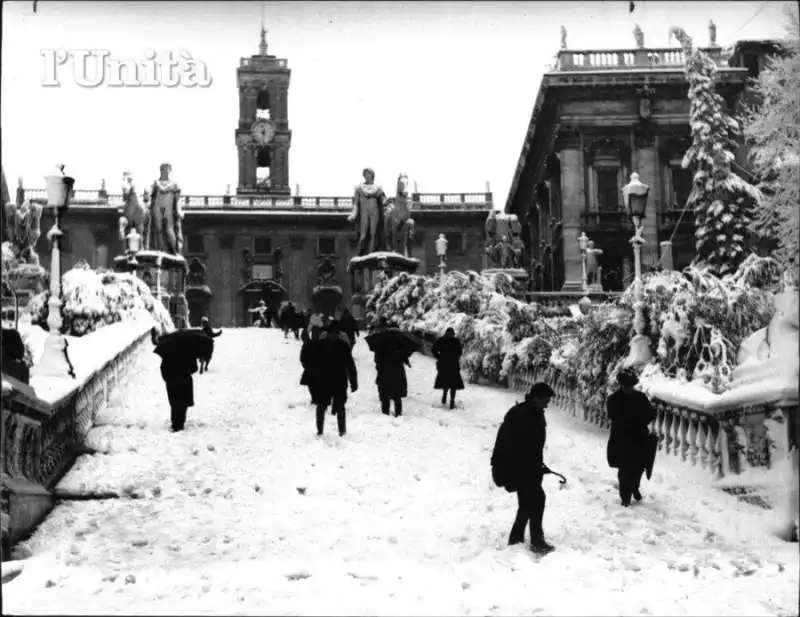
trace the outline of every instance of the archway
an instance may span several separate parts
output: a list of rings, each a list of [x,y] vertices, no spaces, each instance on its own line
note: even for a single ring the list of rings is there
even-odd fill
[[[270,316],[272,317],[276,316],[281,303],[287,297],[287,292],[285,288],[274,280],[259,280],[249,282],[240,288],[238,293],[242,296],[243,300],[242,304],[243,310],[243,324],[247,326],[253,325],[258,318],[258,314],[249,312],[253,309],[263,300],[267,304]]]

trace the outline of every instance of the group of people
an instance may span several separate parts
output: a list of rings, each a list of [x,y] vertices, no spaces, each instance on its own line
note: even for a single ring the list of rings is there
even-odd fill
[[[358,324],[346,308],[339,318],[323,322],[312,322],[303,337],[300,359],[303,369],[300,383],[308,388],[312,403],[316,408],[317,436],[323,436],[325,415],[328,407],[336,415],[340,437],[346,434],[346,404],[348,391],[355,392],[358,387],[357,370],[352,353],[359,331]],[[421,347],[411,339],[401,335],[395,324],[383,319],[372,330],[367,338],[374,355],[376,370],[376,383],[382,414],[398,417],[403,414],[403,399],[408,396],[408,384],[405,367],[411,367],[410,356]],[[451,409],[455,408],[456,391],[465,389],[459,366],[462,348],[452,328],[448,328],[444,336],[434,343],[432,351],[437,360],[437,374],[433,388],[442,390],[442,403],[446,404],[449,392]],[[394,333],[399,335],[380,338],[381,334]]]
[[[531,548],[535,553],[545,554],[555,549],[546,541],[542,525],[546,501],[546,495],[542,487],[543,476],[553,472],[544,462],[544,448],[546,440],[546,425],[545,412],[554,393],[551,386],[539,381],[531,387],[523,402],[512,407],[506,415],[498,431],[491,459],[492,477],[497,485],[517,494],[518,508],[509,536],[509,545],[524,543],[525,526],[528,525]],[[622,369],[617,378],[619,389],[607,398],[607,411],[611,426],[607,450],[607,460],[610,467],[618,469],[618,489],[622,507],[630,507],[631,499],[642,500],[640,484],[646,469],[652,466],[658,439],[648,429],[656,414],[647,396],[634,388],[639,379],[632,369]]]

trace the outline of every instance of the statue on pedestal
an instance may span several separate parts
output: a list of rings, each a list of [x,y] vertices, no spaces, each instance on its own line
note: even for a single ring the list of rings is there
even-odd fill
[[[180,195],[180,187],[169,178],[173,167],[168,163],[163,163],[160,167],[160,178],[154,182],[151,192],[151,202],[150,206],[153,235],[152,249],[178,255],[182,253],[183,245],[182,223],[183,213],[179,203]]]
[[[594,248],[594,242],[590,240],[588,243],[587,254],[587,285],[592,286],[601,286],[601,267],[599,264],[599,257],[603,254],[603,250]]]
[[[717,28],[713,20],[710,20],[708,25],[710,46],[715,48],[716,44]]]
[[[521,224],[515,215],[498,215],[496,211],[492,210],[487,217],[485,224],[486,239],[486,253],[489,260],[489,268],[524,269],[525,259],[525,247],[521,237]]]
[[[413,238],[414,222],[411,216],[412,201],[408,192],[409,181],[407,174],[401,173],[398,178],[395,198],[386,208],[384,212],[386,249],[411,258],[411,239]]]
[[[348,218],[349,223],[355,222],[359,246],[359,256],[378,251],[385,250],[383,215],[385,206],[386,196],[381,186],[374,183],[375,171],[366,167],[363,171],[364,182],[356,186],[353,202],[353,209]]]
[[[560,28],[560,33],[561,39],[560,48],[563,49],[567,49],[567,32],[566,27],[562,25]]]
[[[139,200],[134,180],[130,172],[126,171],[123,174],[122,196],[123,204],[118,210],[119,220],[119,238],[125,247],[127,236],[131,228],[135,228],[142,239],[142,248],[148,251],[150,244],[150,212]]]
[[[6,266],[6,259],[10,258],[19,263],[39,266],[39,256],[35,249],[36,245],[41,234],[40,228],[42,212],[42,206],[26,200],[19,205],[9,201],[5,206],[6,242],[3,243],[3,261]]]
[[[633,32],[637,48],[641,49],[644,48],[644,35],[642,30],[638,24],[636,24]]]

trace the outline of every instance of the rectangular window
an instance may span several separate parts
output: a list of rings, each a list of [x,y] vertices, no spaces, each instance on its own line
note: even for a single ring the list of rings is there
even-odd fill
[[[448,241],[447,248],[448,253],[452,252],[455,253],[460,253],[464,251],[463,234],[459,233],[447,233],[446,237]]]
[[[598,169],[596,172],[597,188],[598,210],[607,212],[620,211],[618,177],[618,169]]]
[[[336,255],[336,241],[335,237],[322,237],[317,239],[317,249],[318,255]]]
[[[271,255],[272,251],[271,246],[271,238],[267,237],[256,237],[254,241],[254,253],[257,255]]]
[[[671,207],[674,209],[683,209],[691,193],[693,185],[693,172],[689,169],[678,168],[672,167],[672,186]]]
[[[205,254],[204,243],[204,236],[199,234],[189,234],[187,237],[187,254]]]

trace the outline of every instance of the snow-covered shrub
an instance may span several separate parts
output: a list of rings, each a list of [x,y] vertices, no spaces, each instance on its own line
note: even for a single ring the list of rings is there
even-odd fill
[[[62,308],[63,324],[60,332],[67,335],[82,336],[106,325],[137,317],[145,313],[150,314],[160,332],[167,332],[174,329],[171,317],[163,304],[154,298],[148,286],[138,278],[130,273],[96,272],[83,261],[62,276]],[[47,320],[49,311],[48,302],[51,294],[48,290],[32,298],[27,308],[30,312],[32,324],[48,330]]]

